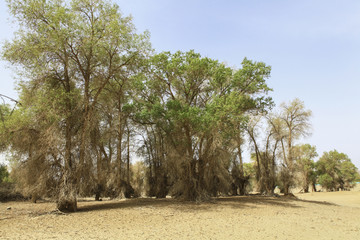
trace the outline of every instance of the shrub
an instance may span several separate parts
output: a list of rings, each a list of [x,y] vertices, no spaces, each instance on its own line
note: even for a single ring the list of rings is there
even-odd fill
[[[20,193],[15,190],[15,184],[13,183],[7,182],[4,182],[0,183],[0,202],[12,201],[25,200],[27,199]]]

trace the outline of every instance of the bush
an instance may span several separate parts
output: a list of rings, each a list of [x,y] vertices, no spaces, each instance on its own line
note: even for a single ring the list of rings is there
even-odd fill
[[[20,193],[15,191],[15,185],[14,183],[6,182],[2,182],[4,183],[0,183],[0,202],[12,201],[25,200],[27,199]]]

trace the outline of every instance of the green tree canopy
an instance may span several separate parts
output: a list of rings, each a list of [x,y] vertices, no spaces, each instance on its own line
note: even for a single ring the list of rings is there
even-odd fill
[[[272,99],[265,96],[271,89],[266,85],[265,80],[270,75],[270,67],[260,62],[254,62],[247,59],[243,60],[241,69],[237,70],[230,68],[215,60],[205,57],[193,51],[173,53],[165,52],[155,55],[150,61],[150,71],[146,78],[138,84],[140,97],[135,104],[137,108],[135,120],[144,124],[153,124],[165,134],[171,148],[173,164],[181,176],[176,181],[177,194],[187,199],[194,200],[208,194],[217,194],[216,186],[224,182],[228,175],[227,170],[230,159],[228,155],[228,140],[235,137],[231,129],[236,128],[247,119],[245,114],[254,111],[264,111],[272,105]]]
[[[358,174],[356,166],[352,163],[350,159],[346,154],[334,150],[329,152],[324,152],[320,159],[316,164],[316,168],[318,172],[319,176],[319,183],[329,190],[334,190],[339,189],[350,188],[355,180],[358,178]]]

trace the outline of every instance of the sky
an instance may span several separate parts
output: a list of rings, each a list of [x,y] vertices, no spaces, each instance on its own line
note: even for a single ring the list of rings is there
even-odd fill
[[[308,0],[296,1],[274,0],[224,0],[220,1],[210,0],[184,0],[180,1],[162,0],[112,0],[119,5],[124,16],[132,15],[134,23],[139,33],[148,30],[151,35],[151,42],[156,52],[167,51],[174,52],[178,50],[185,51],[192,49],[204,56],[219,60],[233,67],[240,68],[244,57],[256,61],[262,61],[272,67],[271,77],[267,82],[274,91],[269,94],[277,105],[298,98],[304,102],[306,108],[312,111],[312,135],[301,142],[316,145],[319,156],[325,151],[336,150],[347,154],[355,165],[360,168],[360,62],[360,0]],[[17,94],[14,88],[14,75],[8,67],[7,63],[0,61],[0,93],[16,98]],[[9,18],[4,0],[0,0],[0,42],[11,40],[16,27]]]

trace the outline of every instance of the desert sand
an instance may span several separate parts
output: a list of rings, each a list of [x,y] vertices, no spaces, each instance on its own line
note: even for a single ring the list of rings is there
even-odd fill
[[[210,202],[198,204],[169,199],[157,199],[145,198],[125,200],[105,200],[101,202],[96,202],[92,200],[83,200],[78,202],[79,212],[65,214],[55,211],[55,203],[43,202],[34,204],[29,202],[14,202],[0,203],[0,239],[360,239],[360,192],[356,191],[350,192],[338,192],[297,194],[298,199],[281,197],[247,196],[218,198]]]

